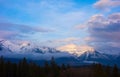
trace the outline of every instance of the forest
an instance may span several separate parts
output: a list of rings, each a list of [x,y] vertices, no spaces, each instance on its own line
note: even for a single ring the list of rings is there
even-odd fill
[[[110,65],[104,66],[101,64],[100,63],[96,64],[93,63],[93,64],[86,66],[71,66],[68,64],[57,65],[54,59],[54,57],[51,58],[50,62],[46,61],[44,62],[44,66],[42,66],[38,65],[31,61],[32,62],[28,62],[26,58],[24,58],[20,61],[18,62],[20,63],[14,63],[9,61],[5,61],[3,56],[1,56],[0,59],[0,77],[120,77],[120,73],[119,69],[116,64],[112,67],[108,66]]]

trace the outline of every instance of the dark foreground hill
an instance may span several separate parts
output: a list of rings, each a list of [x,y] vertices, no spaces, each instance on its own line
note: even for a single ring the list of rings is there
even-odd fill
[[[100,64],[94,64],[87,66],[89,65],[85,66],[76,66],[78,67],[70,66],[68,63],[67,65],[63,64],[58,66],[55,61],[53,57],[50,61],[51,62],[46,61],[44,62],[44,66],[40,66],[32,62],[28,62],[25,57],[22,61],[21,59],[18,63],[13,63],[9,61],[5,61],[3,57],[1,57],[0,60],[0,77],[120,77],[120,72],[117,66],[118,65],[114,65],[114,67],[106,66],[104,66]]]

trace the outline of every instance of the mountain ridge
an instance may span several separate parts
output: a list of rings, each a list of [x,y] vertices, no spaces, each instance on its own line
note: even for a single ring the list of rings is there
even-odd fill
[[[3,56],[7,58],[17,58],[19,59],[25,57],[28,59],[35,60],[35,61],[37,60],[41,61],[39,60],[49,60],[52,58],[50,57],[55,57],[55,58],[58,63],[66,63],[66,64],[70,63],[74,65],[85,64],[98,63],[109,64],[111,65],[116,64],[120,65],[120,56],[118,55],[113,55],[101,53],[95,50],[93,51],[84,51],[82,54],[78,55],[75,53],[69,53],[69,51],[61,51],[54,48],[46,47],[45,46],[41,47],[30,47],[33,45],[30,43],[26,43],[26,42],[21,44],[17,44],[18,46],[16,47],[21,46],[19,47],[20,49],[19,51],[15,51],[14,53],[14,49],[12,50],[10,49],[10,45],[3,44],[6,42],[0,41],[0,56]],[[10,41],[9,43],[11,44]],[[77,52],[76,50],[75,52]]]

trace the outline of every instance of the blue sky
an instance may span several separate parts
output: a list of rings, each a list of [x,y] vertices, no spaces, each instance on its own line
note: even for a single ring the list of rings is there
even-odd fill
[[[107,22],[109,22],[113,21],[111,17],[117,15],[118,15],[119,18],[120,12],[120,1],[118,0],[0,0],[0,32],[2,32],[1,36],[0,37],[1,39],[14,40],[25,40],[42,44],[42,45],[56,47],[64,45],[73,43],[79,45],[90,45],[94,47],[99,49],[103,44],[103,38],[108,39],[109,35],[108,37],[102,36],[105,34],[100,33],[107,31],[105,26],[105,31],[103,31],[99,26],[98,29],[94,25],[99,25],[101,26],[105,24],[102,24],[103,20]],[[118,37],[119,39],[119,35],[115,34],[117,36],[113,36],[116,38],[107,42],[108,44],[110,43],[114,43],[114,46],[119,46],[119,44],[115,42]],[[108,29],[109,29],[114,31],[113,28],[116,28],[116,26],[113,26],[112,29],[108,27],[112,24],[107,25]],[[96,28],[97,30],[100,28],[100,32],[96,34],[93,32],[96,32]],[[110,49],[107,47],[112,47],[107,45],[106,44],[106,49]],[[119,21],[118,18],[114,18],[114,20]],[[95,21],[100,19],[99,23]],[[120,23],[114,23],[114,25],[118,24]],[[101,35],[100,37],[96,35]],[[102,42],[98,42],[98,41],[102,41]],[[88,25],[91,24],[92,26]]]

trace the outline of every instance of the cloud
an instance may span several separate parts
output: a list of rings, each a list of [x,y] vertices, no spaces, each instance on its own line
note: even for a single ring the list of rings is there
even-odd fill
[[[17,31],[25,33],[38,32],[52,32],[53,30],[48,28],[34,27],[30,27],[32,26],[18,24],[8,23],[0,23],[0,30],[6,30],[13,31]]]
[[[28,27],[31,24],[36,24],[40,26],[41,26],[40,28],[41,29],[35,28],[34,29],[35,30],[40,30],[42,32],[51,32],[51,28],[56,28],[54,29],[58,31],[53,33],[49,33],[43,34],[39,33],[35,35],[33,35],[31,39],[36,39],[41,41],[52,39],[64,38],[77,36],[77,32],[76,34],[75,31],[71,31],[73,26],[80,23],[87,18],[89,14],[86,14],[88,10],[84,9],[85,8],[80,6],[82,5],[78,5],[78,3],[74,1],[70,0],[71,1],[61,0],[46,0],[32,1],[27,0],[23,1],[6,1],[8,2],[3,1],[1,4],[5,9],[7,11],[11,10],[10,14],[11,16],[11,17],[5,12],[7,19],[16,23],[24,23],[28,24]],[[28,34],[34,31],[33,30],[23,30],[22,28],[22,34],[25,31],[27,31]],[[17,12],[13,18],[13,13],[14,11]],[[41,27],[43,27],[46,27],[45,28],[42,28]],[[39,39],[40,38],[42,39]]]
[[[75,29],[78,30],[83,30],[87,28],[87,26],[85,24],[81,25],[82,24],[75,26]]]
[[[90,32],[92,36],[98,37],[106,41],[106,40],[110,41],[108,40],[113,41],[119,41],[120,37],[119,32],[120,34],[120,13],[116,13],[111,15],[107,18],[104,18],[104,16],[98,15],[94,16],[90,19],[88,23],[89,27],[89,32]]]
[[[27,21],[30,19],[30,21],[35,22],[37,22],[37,24],[44,24],[41,26],[46,26],[48,25],[54,27],[52,26],[56,27],[56,26],[60,27],[60,26],[64,27],[77,24],[80,20],[84,19],[82,18],[84,14],[85,15],[83,11],[84,11],[82,7],[80,11],[80,8],[77,8],[76,5],[77,5],[76,2],[72,1],[73,0],[68,1],[64,0],[47,0],[31,1],[27,0],[25,1],[18,1],[21,3],[19,3],[16,1],[10,1],[6,2],[4,1],[0,4],[3,5],[5,6],[3,7],[11,8],[10,11],[11,9],[14,10],[15,8],[15,12],[17,9],[18,13],[19,11],[22,19],[23,20],[25,20],[26,21],[25,19],[27,18]],[[23,15],[23,14],[26,15],[26,18]]]
[[[69,43],[77,41],[80,41],[80,38],[79,38],[72,37],[68,38],[56,40],[55,41],[60,43],[61,42]]]
[[[86,37],[85,36],[84,41],[89,42],[94,40],[94,38],[90,37]]]
[[[72,44],[70,43],[74,44],[78,44],[79,43],[80,44],[82,40],[80,39],[82,38],[74,37],[70,37],[66,38],[63,38],[59,39],[61,38],[57,39],[53,39],[42,42],[41,42],[43,46],[47,46],[56,48],[57,47],[62,46],[68,44]]]
[[[26,25],[17,24],[9,23],[0,23],[0,34],[1,32],[0,38],[8,39],[18,37],[16,36],[21,37],[25,37],[23,36],[28,35],[38,32],[42,33],[49,32],[53,32],[54,30],[47,28],[41,28],[37,26],[38,27],[33,27]]]
[[[1,35],[0,33],[0,39],[4,39],[2,38],[7,39],[11,39],[17,35],[19,33],[15,32],[7,31],[2,31],[0,30]]]
[[[118,52],[120,51],[120,13],[115,13],[113,14],[112,14],[107,17],[106,17],[102,15],[95,15],[90,18],[90,19],[86,24],[88,27],[88,31],[90,35],[88,38],[85,39],[90,43],[98,50],[109,52],[114,51],[115,54],[115,51]]]
[[[119,7],[120,5],[120,1],[118,0],[100,0],[94,4],[94,7],[101,10],[109,11],[111,7],[112,8]]]

